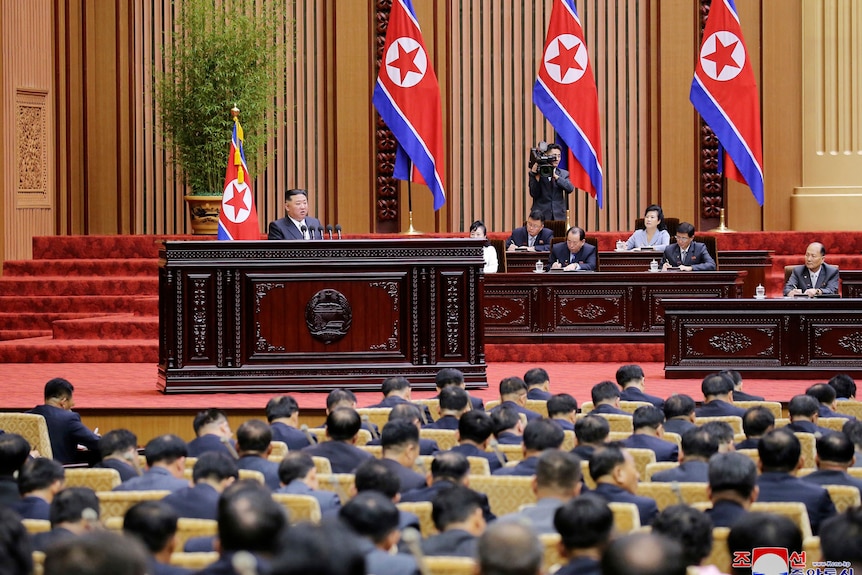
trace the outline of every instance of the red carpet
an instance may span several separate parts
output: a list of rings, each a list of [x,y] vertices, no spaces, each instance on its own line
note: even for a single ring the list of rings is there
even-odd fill
[[[0,407],[6,410],[28,409],[42,402],[42,392],[45,382],[54,377],[65,377],[74,384],[76,409],[170,410],[215,407],[226,409],[263,409],[270,394],[200,394],[164,395],[156,390],[157,365],[153,363],[115,364],[86,363],[66,364],[6,364],[0,365],[0,378],[4,383],[4,392]],[[581,403],[589,400],[589,391],[593,384],[606,379],[612,380],[621,363],[543,363],[543,367],[550,373],[553,393],[570,393]],[[663,363],[641,363],[646,375],[646,391],[664,398],[676,392],[690,395],[697,401],[701,400],[700,381],[683,379],[665,380],[663,376]],[[747,380],[743,383],[746,391],[775,400],[786,401],[796,394],[801,393],[815,381]],[[488,364],[489,389],[470,391],[485,400],[498,399],[497,384],[502,378],[513,375],[520,376],[535,365],[527,363],[498,363]],[[294,393],[301,407],[307,409],[322,409],[325,405],[325,393]],[[379,393],[358,393],[359,406],[368,406],[382,399]],[[417,398],[432,397],[434,392],[415,392]]]

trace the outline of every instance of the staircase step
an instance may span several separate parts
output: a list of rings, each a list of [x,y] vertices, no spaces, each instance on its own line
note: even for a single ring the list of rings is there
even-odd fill
[[[131,297],[120,295],[98,296],[99,295],[74,296],[38,296],[34,297],[22,296],[0,296],[0,312],[9,313],[19,311],[48,313],[46,312],[99,313],[134,313],[143,308],[149,310],[154,314],[158,315],[158,296],[147,300],[155,300],[155,304],[138,302],[136,296]]]
[[[104,314],[84,313],[56,313],[52,312],[44,313],[32,313],[28,311],[26,312],[16,312],[0,313],[0,329],[7,330],[45,330],[50,333],[53,322],[60,320],[65,320],[85,318],[90,318]]]
[[[3,277],[56,276],[70,276],[74,277],[91,276],[135,276],[158,277],[158,258],[148,259],[116,259],[105,258],[101,259],[51,259],[29,260],[11,260],[3,263]]]
[[[145,339],[158,340],[159,317],[151,316],[143,317],[130,314],[119,314],[116,315],[57,321],[53,323],[53,337],[57,340],[91,339],[96,340],[141,340]]]
[[[108,277],[89,276],[73,277],[26,277],[22,278],[12,277],[0,277],[0,296],[45,296],[122,295],[128,296],[143,295],[158,295],[158,278],[134,276],[128,277],[115,275]]]
[[[6,341],[26,339],[39,337],[50,336],[52,332],[49,330],[0,330],[0,341]]]
[[[619,363],[664,362],[664,344],[660,343],[654,344],[648,344],[485,344],[485,358],[487,362],[515,362],[534,361],[535,357],[554,358],[554,361],[581,361]]]
[[[158,363],[158,339],[120,340],[57,340],[47,337],[23,340],[0,341],[0,362],[11,363]]]
[[[114,235],[110,236],[88,235],[74,235],[70,236],[38,236],[33,238],[33,259],[50,259],[59,258],[66,259],[111,258],[123,259],[136,258],[157,258],[161,242],[165,240],[187,240],[191,239],[204,241],[217,239],[213,236],[163,235]]]

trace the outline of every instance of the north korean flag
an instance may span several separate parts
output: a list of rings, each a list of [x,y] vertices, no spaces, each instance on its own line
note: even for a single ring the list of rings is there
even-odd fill
[[[427,184],[433,195],[433,203],[435,211],[441,208],[445,202],[443,162],[443,142],[441,100],[438,81],[428,56],[414,9],[410,0],[393,0],[380,69],[372,100],[377,110],[397,140],[396,160],[394,178]]]
[[[222,240],[260,240],[260,231],[251,182],[244,157],[242,128],[237,118],[234,118],[234,128],[231,142],[223,192],[222,206],[219,216],[218,232],[217,239]]]
[[[577,187],[588,191],[597,201],[599,208],[603,208],[603,188],[602,149],[598,108],[597,90],[580,20],[573,0],[554,0],[543,55],[533,93],[534,103],[548,120],[569,150],[568,161],[571,182]]]
[[[717,137],[726,152],[725,171],[728,177],[748,185],[759,205],[763,205],[764,193],[761,126],[759,96],[749,54],[745,45],[737,12],[733,0],[713,0],[703,35],[703,39],[690,92],[690,100]]]

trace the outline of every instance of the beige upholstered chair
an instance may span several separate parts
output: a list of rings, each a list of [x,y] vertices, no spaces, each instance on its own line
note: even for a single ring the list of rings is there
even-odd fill
[[[103,469],[99,468],[69,468],[65,470],[65,487],[87,487],[95,491],[109,491],[121,483],[121,479],[117,470],[107,468]]]
[[[581,460],[581,470],[584,483],[588,489],[592,490],[596,488],[596,484],[591,475],[589,469],[589,461],[585,460]]]
[[[53,454],[46,422],[43,416],[37,414],[21,413],[0,413],[0,428],[9,433],[14,433],[22,436],[30,443],[31,449],[37,449],[42,457],[49,458],[53,458]]]
[[[681,437],[679,434],[671,432],[664,432],[661,438],[662,439],[671,443],[675,444],[678,448],[681,447]]]
[[[378,459],[382,457],[382,445],[364,445],[362,446],[358,446],[361,450],[365,451],[371,454]]]
[[[401,502],[396,505],[400,510],[413,513],[419,518],[420,524],[420,530],[423,538],[426,538],[439,532],[433,522],[432,513],[433,506],[431,502],[425,501],[421,502]]]
[[[315,497],[308,495],[274,493],[272,496],[274,501],[282,506],[288,513],[290,524],[305,522],[319,523],[321,519],[321,511],[319,503]]]
[[[811,433],[795,432],[794,435],[799,439],[801,446],[801,457],[803,461],[803,467],[814,467],[816,464],[816,437]]]
[[[317,474],[332,474],[332,470],[331,463],[326,457],[320,456],[311,456],[315,466]]]
[[[343,506],[351,497],[351,494],[354,487],[355,476],[352,474],[322,474],[318,473],[319,488],[323,490],[332,491],[338,495]]]
[[[495,400],[484,401],[485,410],[489,412],[493,410],[495,408],[500,405],[501,401],[499,399]]]
[[[271,444],[272,449],[270,455],[270,460],[277,462],[280,462],[288,452],[288,447],[285,442],[277,441],[272,441]]]
[[[32,551],[33,569],[33,575],[43,575],[44,571],[45,553],[41,551]]]
[[[838,417],[831,417],[829,418],[818,418],[817,424],[821,427],[829,429],[835,431],[842,431],[844,424],[848,421],[846,418]]]
[[[713,530],[713,546],[710,553],[704,561],[704,565],[713,565],[718,569],[720,573],[731,573],[731,555],[729,550],[727,541],[730,529],[729,527],[715,527]]]
[[[171,491],[163,490],[155,490],[151,491],[101,491],[96,493],[100,501],[100,516],[104,519],[111,517],[123,517],[130,506],[142,501],[160,500],[168,495]]]
[[[497,450],[505,455],[509,462],[515,462],[523,460],[523,446],[520,445],[497,444]],[[493,450],[489,447],[486,451],[493,452]]]
[[[633,432],[632,417],[630,416],[618,414],[596,414],[601,417],[605,418],[608,422],[611,432],[626,432],[630,434]]]
[[[862,420],[862,402],[858,401],[837,401],[835,411],[841,413],[855,416],[858,419]]]
[[[474,575],[477,570],[477,564],[472,558],[462,557],[438,556],[427,556],[423,559],[429,575]]]
[[[625,448],[632,456],[634,458],[635,464],[641,477],[646,476],[646,470],[648,465],[656,462],[655,452],[649,449],[637,448]]]
[[[541,534],[539,538],[544,548],[543,569],[543,573],[553,573],[567,561],[560,555],[560,548],[561,536],[557,533],[550,533],[548,534]]]
[[[650,403],[638,401],[624,401],[620,400],[620,409],[627,412],[632,413],[639,407],[651,405]],[[581,414],[585,415],[594,409],[594,405],[592,401],[587,401],[581,405]]]
[[[803,550],[806,554],[806,570],[814,567],[814,562],[820,562],[823,560],[822,555],[822,551],[819,536],[811,536],[813,537],[808,537],[803,540]]]
[[[842,513],[851,507],[855,507],[861,505],[859,490],[853,486],[845,485],[827,485],[823,486],[829,493],[838,513]]]
[[[421,455],[417,457],[414,463],[413,470],[418,473],[424,476],[430,473],[431,467],[434,457],[430,455]]]
[[[410,399],[413,403],[419,406],[423,406],[427,407],[432,417],[435,421],[438,417],[439,413],[439,399],[435,398],[430,398],[426,399]],[[500,259],[500,267],[499,271],[502,272],[502,262]]]
[[[540,414],[543,417],[549,417],[547,407],[547,400],[532,400],[528,399],[526,402],[525,408]]]
[[[22,519],[22,523],[28,533],[33,534],[50,531],[51,529],[51,525],[49,520],[33,519]]]
[[[773,513],[786,516],[792,520],[799,528],[804,538],[813,536],[808,515],[807,510],[804,504],[799,502],[753,502],[749,511]]]
[[[187,518],[179,518],[177,525],[177,549],[182,549],[187,541],[192,538],[201,537],[211,537],[217,535],[218,531],[217,521],[209,519]]]
[[[375,408],[357,408],[356,411],[364,421],[366,417],[366,415],[369,422],[375,425],[382,430],[382,429],[388,421],[389,415],[392,409],[387,407],[379,407]]]
[[[468,456],[467,458],[470,465],[470,475],[490,475],[490,467],[489,462],[486,458],[477,456]]]
[[[659,472],[675,468],[679,466],[679,462],[658,462],[647,465],[644,475],[640,477],[642,482],[650,482],[653,475]]]
[[[714,417],[696,417],[695,421],[695,425],[700,426],[711,421],[722,421],[729,424],[732,427],[734,434],[739,433],[743,433],[742,422],[742,418],[737,416],[716,416]]]
[[[185,470],[193,469],[198,459],[195,457],[185,457]],[[146,468],[146,463],[145,458],[141,466],[142,470]]]
[[[490,507],[494,514],[498,516],[517,511],[521,505],[536,503],[536,497],[532,487],[534,477],[516,476],[470,476],[470,488],[479,492],[484,493],[488,496]]]
[[[266,484],[265,483],[265,478],[262,472],[254,470],[244,469],[238,469],[238,480],[252,480],[256,481],[262,485]]]
[[[365,429],[360,429],[357,435],[356,445],[361,447],[367,444],[372,438],[371,433]],[[324,428],[309,428],[308,432],[315,436],[318,443],[328,441],[329,439]]]
[[[632,431],[610,431],[606,442],[617,442],[622,441],[628,438],[632,435]]]
[[[781,418],[783,414],[782,411],[782,406],[780,402],[774,401],[734,401],[732,405],[743,409],[747,409],[758,406],[766,408],[770,410],[775,418]]]
[[[707,483],[665,482],[638,483],[637,494],[641,496],[649,497],[655,500],[660,511],[672,505],[679,504],[684,504],[691,505],[698,502],[708,502],[707,487]]]
[[[564,439],[561,445],[560,449],[564,451],[570,451],[574,449],[576,442],[576,438],[573,430],[564,430]]]
[[[420,429],[420,438],[428,439],[436,441],[441,451],[447,451],[458,444],[457,431],[444,429]]]
[[[175,566],[187,568],[193,571],[198,571],[217,561],[219,557],[219,553],[215,552],[204,552],[192,553],[176,552],[171,555],[170,564]]]
[[[776,418],[775,423],[775,428],[778,428],[783,427],[789,424],[791,419],[787,418]]]
[[[616,531],[620,534],[628,533],[638,529],[641,527],[639,511],[636,505],[633,503],[612,502],[608,504],[614,516],[614,524]]]

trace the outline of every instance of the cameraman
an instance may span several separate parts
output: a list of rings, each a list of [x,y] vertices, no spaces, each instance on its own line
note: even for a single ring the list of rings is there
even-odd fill
[[[529,190],[533,201],[532,210],[539,210],[543,212],[546,220],[565,220],[568,203],[568,194],[575,190],[569,179],[569,172],[558,168],[562,153],[560,146],[556,144],[549,144],[544,155],[550,159],[550,163],[532,162],[529,178]]]

